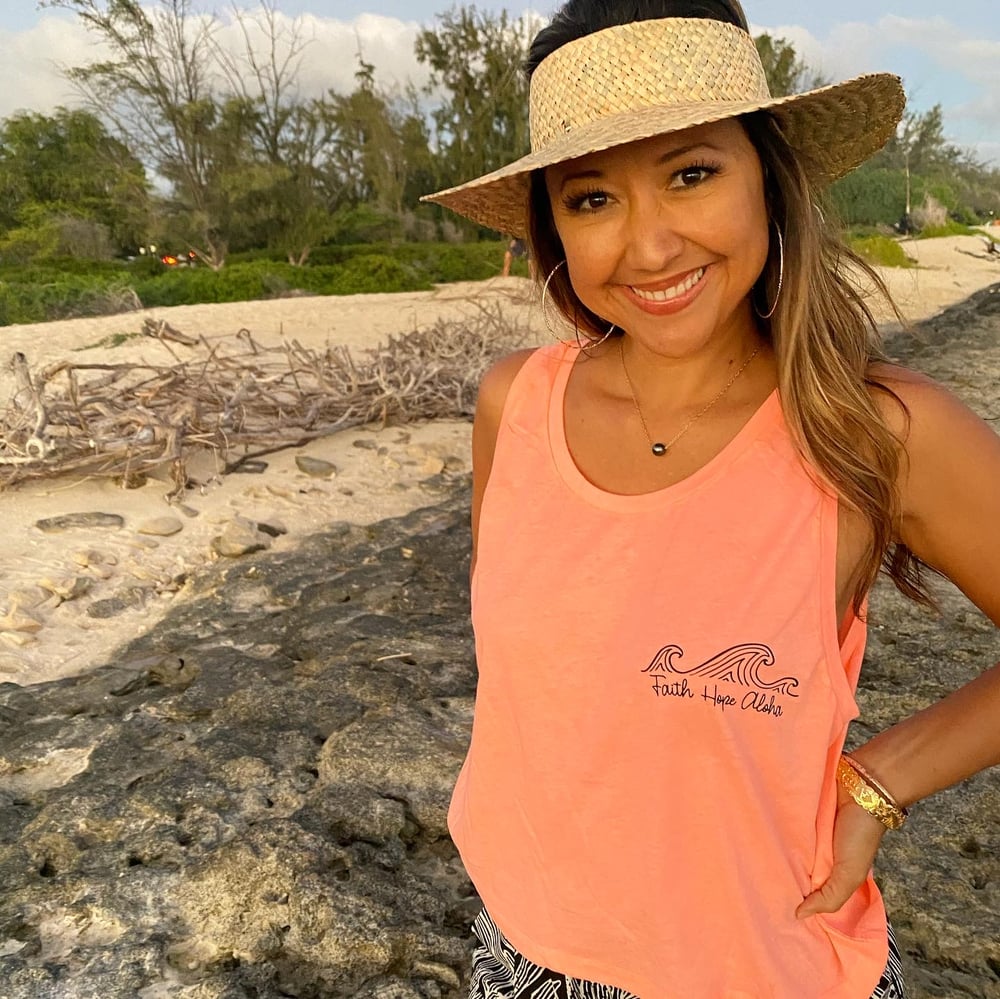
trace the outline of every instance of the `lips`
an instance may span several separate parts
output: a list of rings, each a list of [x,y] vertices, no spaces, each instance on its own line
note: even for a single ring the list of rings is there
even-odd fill
[[[655,303],[671,301],[691,291],[701,280],[705,273],[705,268],[703,267],[692,272],[682,281],[667,288],[654,290],[646,290],[630,285],[630,291],[638,298],[646,302]]]

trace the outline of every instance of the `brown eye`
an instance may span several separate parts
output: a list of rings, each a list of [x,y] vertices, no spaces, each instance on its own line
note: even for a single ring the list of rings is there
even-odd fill
[[[565,204],[568,210],[578,212],[591,212],[600,210],[608,204],[609,199],[607,193],[600,191],[589,191],[566,197]]]
[[[715,168],[705,165],[693,165],[676,172],[673,176],[670,187],[674,189],[692,187],[701,183],[719,171]]]

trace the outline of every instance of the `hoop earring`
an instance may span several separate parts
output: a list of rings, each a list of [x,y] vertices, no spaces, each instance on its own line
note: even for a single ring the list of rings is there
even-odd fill
[[[616,329],[615,325],[611,324],[605,334],[599,339],[591,340],[582,334],[576,319],[575,308],[573,322],[575,337],[575,344],[562,338],[553,327],[550,321],[546,307],[550,282],[557,271],[566,263],[565,258],[553,267],[544,281],[541,296],[541,309],[544,322],[548,331],[558,342],[577,347],[581,351],[585,352],[604,343]]]
[[[606,341],[612,334],[616,328],[615,324],[611,324],[603,336],[597,339],[591,339],[581,332],[576,320],[576,312],[574,309],[574,329],[577,348],[584,353],[588,353],[592,349],[598,347]]]
[[[783,283],[784,257],[783,239],[780,227],[775,223],[774,227],[778,238],[779,256],[779,268],[778,285],[773,302],[770,309],[766,313],[762,313],[758,308],[756,302],[753,302],[753,307],[756,314],[763,319],[770,319],[775,313],[781,293]]]

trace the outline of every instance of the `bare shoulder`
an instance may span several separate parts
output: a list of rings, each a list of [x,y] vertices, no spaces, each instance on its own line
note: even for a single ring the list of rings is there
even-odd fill
[[[892,431],[905,443],[909,437],[914,421],[922,425],[929,415],[927,411],[947,400],[958,402],[946,388],[924,374],[902,366],[885,362],[878,362],[871,365],[868,370],[869,384],[872,390],[872,397]]]
[[[873,397],[890,427],[901,441],[907,454],[911,459],[921,454],[930,457],[938,443],[960,444],[966,440],[978,444],[999,439],[986,422],[947,388],[924,374],[898,365],[880,362],[869,367],[869,380],[873,385]]]
[[[1000,438],[994,428],[945,387],[922,374],[891,365],[874,365],[869,373],[874,397],[885,414],[888,424],[900,440],[904,458],[898,484],[902,518],[900,528],[903,542],[923,560],[944,572],[997,621],[1000,612],[1000,574],[986,566],[1000,566]]]
[[[491,411],[496,410],[499,417],[511,385],[528,358],[535,352],[536,348],[529,348],[516,351],[503,357],[494,363],[485,373],[480,381],[477,411],[485,408]]]
[[[512,383],[530,356],[534,353],[534,349],[524,349],[505,356],[493,364],[485,373],[480,382],[473,431],[473,459],[487,469],[492,461],[492,455],[505,403]]]

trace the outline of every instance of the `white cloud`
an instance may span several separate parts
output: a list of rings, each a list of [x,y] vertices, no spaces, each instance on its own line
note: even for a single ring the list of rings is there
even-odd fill
[[[755,35],[768,32],[773,38],[782,38],[792,44],[798,57],[808,66],[833,82],[837,82],[871,70],[873,54],[870,25],[845,25],[835,27],[827,37],[822,39],[803,26],[793,24],[761,25],[751,24],[751,32]],[[849,44],[845,44],[844,34],[850,39]]]
[[[82,27],[65,19],[48,16],[41,19],[36,26],[24,32],[0,32],[0,51],[4,52],[5,84],[0,90],[0,119],[22,110],[48,113],[60,105],[71,105],[79,103],[72,86],[61,74],[60,67],[76,65],[95,57],[94,46]]]
[[[375,78],[386,86],[403,86],[408,80],[421,87],[427,82],[428,70],[417,62],[413,48],[421,25],[375,14],[361,14],[351,22],[305,15],[299,21],[304,36],[311,39],[303,53],[300,76],[300,85],[305,96],[319,96],[331,89],[344,93],[354,90],[359,51],[365,61],[375,66]]]
[[[889,14],[871,22],[841,23],[822,38],[799,24],[754,25],[752,29],[788,39],[806,63],[834,81],[885,69],[900,72],[920,107],[940,101],[944,106],[946,130],[962,145],[974,146],[994,163],[1000,160],[992,151],[1000,134],[1000,40],[971,36],[943,18],[910,18]],[[414,43],[421,26],[416,22],[366,13],[350,20],[308,15],[294,21],[303,37],[311,39],[302,54],[298,77],[302,97],[322,96],[330,88],[342,93],[354,89],[358,50],[376,69],[376,80],[388,86],[402,86],[408,81],[423,87],[429,72],[414,57]],[[20,32],[0,31],[0,51],[4,52],[5,86],[0,89],[0,119],[21,109],[50,113],[57,105],[80,103],[71,86],[61,75],[59,68],[82,65],[100,55],[91,36],[78,21],[44,14],[32,28]],[[243,43],[238,27],[230,21],[219,32],[229,50],[239,53]],[[294,19],[277,13],[279,27],[289,31]],[[538,15],[526,10],[523,16],[538,21]]]
[[[922,109],[936,103],[942,103],[946,131],[959,145],[973,147],[982,158],[1000,164],[992,136],[1000,136],[1000,40],[971,36],[943,17],[919,18],[886,15],[873,22],[847,22],[834,26],[826,37],[819,38],[800,25],[752,26],[755,33],[763,31],[788,39],[805,62],[835,81],[870,72],[889,71],[902,75],[912,102]]]
[[[419,86],[427,82],[428,70],[415,61],[414,46],[419,24],[372,14],[363,14],[350,21],[304,15],[296,21],[302,37],[309,40],[302,53],[298,77],[301,96],[321,96],[331,88],[344,93],[354,89],[359,48],[365,60],[375,65],[376,80],[388,86],[403,85],[409,79]],[[0,120],[20,110],[50,113],[59,105],[74,106],[81,100],[61,72],[61,68],[79,66],[101,56],[93,37],[79,22],[45,15],[32,28],[19,32],[0,31],[0,51],[4,52],[5,85],[0,90]],[[241,30],[230,20],[220,30],[218,38],[233,54],[241,53],[243,45]],[[294,20],[278,13],[278,30],[289,30]]]
[[[973,150],[980,160],[992,163],[1000,166],[1000,141],[993,140],[976,143]]]

